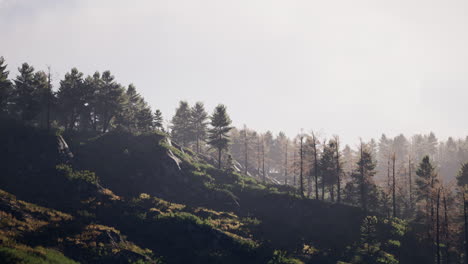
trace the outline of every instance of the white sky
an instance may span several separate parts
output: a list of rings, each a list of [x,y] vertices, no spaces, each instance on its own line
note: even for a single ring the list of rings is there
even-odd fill
[[[379,137],[382,132],[391,135],[435,132],[441,140],[449,136],[464,137],[468,134],[468,1],[401,0],[383,1],[373,0],[289,1],[267,0],[136,0],[132,1],[114,0],[0,0],[0,56],[4,56],[14,77],[17,67],[25,61],[40,69],[46,69],[46,65],[51,65],[57,80],[74,66],[88,75],[98,71],[110,70],[121,84],[134,83],[139,91],[153,107],[161,109],[166,118],[171,118],[179,100],[204,101],[210,112],[217,103],[225,103],[236,126],[244,124],[259,130],[285,131],[292,136],[302,128],[306,131],[313,129],[328,137],[338,133],[346,143],[354,145],[359,138]]]

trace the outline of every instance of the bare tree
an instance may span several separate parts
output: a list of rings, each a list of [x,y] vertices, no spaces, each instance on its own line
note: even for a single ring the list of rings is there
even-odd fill
[[[287,182],[288,178],[288,147],[289,143],[287,138],[285,142],[285,147],[284,156],[285,154],[284,163],[284,175],[285,185],[286,185],[289,183]]]
[[[444,228],[445,242],[446,246],[445,249],[445,253],[446,263],[450,263],[450,256],[449,252],[450,248],[450,239],[448,213],[447,207],[446,190],[444,189],[443,193],[443,197],[444,215]]]
[[[465,193],[465,189],[462,190],[463,202],[464,221],[464,247],[465,263],[468,263],[468,219],[466,202]]]
[[[300,193],[301,197],[304,197],[304,188],[303,169],[304,151],[304,144],[303,142],[304,136],[302,132],[299,138],[300,144],[300,149],[299,154],[300,158],[300,162],[299,167],[300,165],[299,171],[300,171],[299,175],[300,183]]]
[[[396,187],[395,170],[396,157],[395,153],[393,153],[392,158],[392,201],[393,213],[393,217],[397,217],[396,200]]]
[[[264,140],[262,135],[261,138],[261,148],[262,164],[262,174],[264,184],[266,182],[265,165],[265,145]]]
[[[293,179],[293,186],[296,187],[296,158],[297,160],[296,155],[297,155],[296,150],[296,140],[294,140],[293,149],[293,159],[292,163]]]
[[[341,201],[341,171],[340,156],[341,158],[340,149],[340,143],[339,138],[338,136],[334,136],[335,146],[335,150],[336,154],[335,159],[336,157],[336,168],[337,186],[337,202],[340,203]]]
[[[248,140],[247,127],[248,126],[244,125],[243,135],[244,139],[244,169],[246,176],[248,173]]]
[[[312,146],[314,161],[314,170],[315,188],[315,199],[319,199],[319,192],[318,173],[318,166],[317,139],[313,131],[312,134]]]
[[[412,181],[412,166],[411,157],[409,154],[408,159],[408,168],[409,192],[409,196],[410,210],[412,213],[414,205],[413,204],[413,198]]]
[[[440,250],[440,221],[439,216],[440,198],[440,189],[439,187],[437,192],[436,209],[436,248],[437,264],[439,264],[441,263]]]

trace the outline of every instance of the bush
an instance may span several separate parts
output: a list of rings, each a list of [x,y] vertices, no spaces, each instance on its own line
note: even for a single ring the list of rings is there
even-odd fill
[[[98,184],[98,179],[94,172],[89,171],[85,170],[81,171],[74,171],[71,167],[71,166],[64,164],[60,164],[56,166],[57,170],[64,175],[67,179],[72,180],[81,180],[91,184],[96,185]]]

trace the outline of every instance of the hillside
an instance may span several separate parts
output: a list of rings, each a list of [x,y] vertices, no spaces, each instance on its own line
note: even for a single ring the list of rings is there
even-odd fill
[[[12,121],[2,121],[0,132],[1,157],[1,204],[0,211],[2,215],[1,230],[2,247],[0,257],[4,259],[39,257],[43,263],[54,263],[52,258],[65,259],[71,263],[208,263],[331,263],[351,260],[360,254],[364,213],[356,207],[333,204],[297,197],[291,188],[273,185],[264,185],[255,179],[230,171],[216,169],[189,151],[172,144],[161,132],[136,135],[126,132],[113,131],[102,135],[77,133],[60,136],[24,126]],[[392,245],[385,246],[389,240],[403,237],[404,223],[382,222],[379,239],[386,242],[380,244],[381,259],[391,259]],[[55,263],[66,263],[64,259]],[[402,249],[399,254],[406,255]]]

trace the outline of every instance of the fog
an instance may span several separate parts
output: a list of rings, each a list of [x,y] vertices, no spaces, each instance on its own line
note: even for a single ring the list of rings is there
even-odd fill
[[[203,101],[209,110],[219,103],[226,104],[235,125],[240,126],[244,124],[259,131],[284,131],[292,137],[302,129],[320,131],[325,137],[338,133],[346,144],[356,144],[359,138],[378,138],[383,132],[390,136],[435,132],[439,139],[465,137],[468,130],[468,125],[463,115],[468,107],[464,100],[468,96],[467,3],[463,1],[223,1],[216,0],[184,1],[55,1],[0,0],[0,21],[2,28],[0,55],[4,56],[13,75],[20,64],[27,61],[39,70],[51,65],[56,84],[73,66],[87,74],[108,69],[124,84],[133,83],[154,109],[161,109],[166,119],[170,119],[179,100]]]

